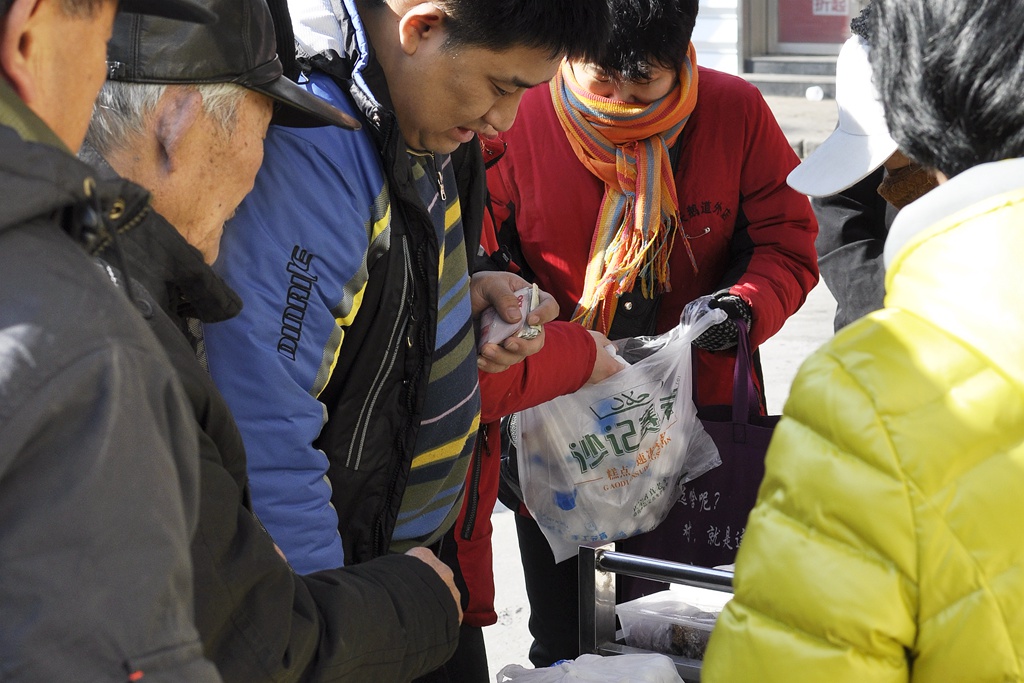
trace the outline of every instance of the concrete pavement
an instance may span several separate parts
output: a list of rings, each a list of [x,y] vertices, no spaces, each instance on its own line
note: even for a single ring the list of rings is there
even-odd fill
[[[803,158],[812,152],[836,127],[838,117],[836,101],[831,99],[812,101],[802,97],[766,96],[765,99],[775,115],[777,121],[799,157]]]
[[[494,528],[494,566],[496,586],[495,604],[499,623],[484,629],[492,680],[503,666],[514,663],[529,667],[528,650],[532,639],[528,630],[529,612],[512,513],[500,505],[491,518]],[[769,413],[779,413],[788,395],[791,382],[803,360],[832,335],[835,301],[824,284],[819,283],[800,310],[789,319],[781,331],[762,346],[761,351]],[[812,101],[801,98],[773,96],[765,98],[798,155],[809,153],[828,136],[835,127],[837,112],[834,100]]]

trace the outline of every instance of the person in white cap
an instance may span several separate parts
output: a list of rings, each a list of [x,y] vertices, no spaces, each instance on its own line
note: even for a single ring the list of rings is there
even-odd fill
[[[882,265],[882,250],[889,227],[900,208],[935,186],[932,176],[901,153],[889,133],[879,95],[872,81],[865,24],[872,8],[869,4],[851,24],[852,36],[843,47],[837,61],[836,99],[839,119],[837,129],[789,175],[787,181],[790,186],[811,197],[811,203],[819,222],[819,232],[816,244],[821,275],[837,302],[834,326],[836,331],[882,306],[884,297],[884,269]]]

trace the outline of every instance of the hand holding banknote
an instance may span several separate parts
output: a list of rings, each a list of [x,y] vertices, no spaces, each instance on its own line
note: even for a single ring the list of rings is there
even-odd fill
[[[558,313],[558,305],[552,297],[515,274],[503,272],[478,272],[471,277],[471,289],[474,314],[479,316],[478,367],[487,372],[500,372],[540,350],[544,344],[543,325],[556,317]]]

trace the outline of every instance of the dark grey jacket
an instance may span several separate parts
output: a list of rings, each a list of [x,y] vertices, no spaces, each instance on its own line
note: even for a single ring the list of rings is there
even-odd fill
[[[0,606],[0,681],[124,681],[205,683],[221,680],[212,665],[204,659],[193,622],[192,581],[189,544],[197,518],[198,437],[175,373],[142,318],[83,247],[95,246],[148,211],[148,194],[130,183],[94,184],[89,168],[57,147],[25,140],[12,128],[0,124]],[[0,82],[0,115],[42,126]]]
[[[821,276],[836,300],[837,306],[834,322],[835,331],[873,311],[882,308],[885,293],[884,286],[885,273],[883,259],[883,249],[890,225],[898,212],[878,194],[877,188],[884,177],[884,168],[879,168],[860,182],[836,195],[811,199],[811,204],[819,223],[816,247]]]

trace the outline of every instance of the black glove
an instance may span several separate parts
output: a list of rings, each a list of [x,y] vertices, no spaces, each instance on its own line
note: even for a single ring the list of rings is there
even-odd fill
[[[728,349],[738,345],[738,330],[734,320],[743,319],[746,323],[749,331],[752,320],[752,314],[750,306],[740,297],[730,294],[728,290],[720,290],[712,295],[712,299],[708,303],[708,308],[718,308],[723,310],[728,314],[728,319],[711,327],[694,340],[693,345],[708,351],[719,351]]]

